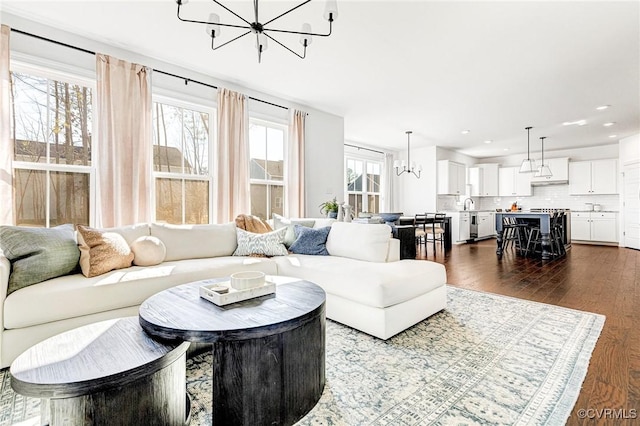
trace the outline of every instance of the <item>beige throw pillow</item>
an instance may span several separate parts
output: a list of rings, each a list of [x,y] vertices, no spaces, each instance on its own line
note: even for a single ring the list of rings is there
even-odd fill
[[[130,267],[134,258],[134,255],[123,236],[114,232],[106,232],[91,228],[81,225],[77,225],[78,237],[78,242],[80,250],[80,264],[83,275],[87,277],[92,277],[100,275],[115,269]]]
[[[131,245],[131,249],[134,255],[133,264],[139,266],[151,266],[159,264],[164,261],[166,254],[166,248],[162,241],[158,238],[153,236],[143,236],[136,239]]]

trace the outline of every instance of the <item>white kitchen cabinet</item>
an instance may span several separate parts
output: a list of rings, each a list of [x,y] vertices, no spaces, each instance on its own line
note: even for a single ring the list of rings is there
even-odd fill
[[[531,173],[519,173],[519,167],[502,167],[498,169],[499,185],[499,196],[532,196],[531,183]]]
[[[451,224],[452,242],[457,243],[466,242],[470,237],[470,213],[467,211],[453,211],[451,212],[447,212],[447,215],[451,217]]]
[[[578,241],[607,242],[613,243],[618,242],[617,213],[611,212],[571,212],[571,239]]]
[[[439,195],[462,195],[466,194],[466,167],[464,164],[458,163],[448,160],[439,160],[437,164],[437,186]]]
[[[569,180],[569,158],[557,158],[545,159],[545,164],[548,165],[552,173],[552,176],[546,177],[535,177],[535,174],[532,174],[531,183],[533,185],[537,185],[565,183]]]
[[[495,235],[495,213],[489,212],[477,212],[478,228],[478,238],[484,238],[489,237]]]
[[[569,194],[574,195],[616,194],[618,193],[617,184],[618,177],[617,174],[617,159],[605,159],[601,160],[573,162],[569,162]]]
[[[499,196],[498,186],[498,164],[479,164],[468,169],[468,182],[471,187],[471,196]]]

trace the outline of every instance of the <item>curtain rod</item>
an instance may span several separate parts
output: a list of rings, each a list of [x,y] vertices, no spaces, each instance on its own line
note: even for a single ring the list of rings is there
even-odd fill
[[[94,55],[96,54],[96,52],[62,42],[13,28],[11,28],[11,31],[55,44],[86,53]],[[219,89],[217,86],[195,80],[153,68],[153,71],[162,74],[184,80],[186,85],[189,82],[198,84],[215,89]],[[249,96],[249,99],[276,107],[289,110],[289,108],[284,106],[260,99]]]
[[[358,146],[350,144],[345,143],[344,146],[346,146],[356,148],[359,150],[365,150],[381,154],[386,154],[385,152],[372,149]]]

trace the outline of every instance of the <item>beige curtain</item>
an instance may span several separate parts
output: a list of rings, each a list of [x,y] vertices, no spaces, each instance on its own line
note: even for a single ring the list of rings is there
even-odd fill
[[[98,132],[97,194],[96,225],[102,227],[122,226],[151,220],[151,199],[152,177],[151,173],[152,141],[152,110],[150,69],[102,54],[96,54],[97,88],[97,126]]]
[[[284,178],[286,190],[285,215],[289,217],[304,217],[305,213],[305,181],[304,177],[305,167],[305,123],[307,112],[296,110],[289,110],[289,135],[285,158],[285,165]]]
[[[10,121],[11,113],[10,92],[11,88],[10,79],[10,27],[3,25],[0,28],[0,225],[14,225],[13,208],[13,193],[12,170],[12,163],[14,155],[14,145],[11,136],[11,128]]]
[[[393,154],[389,153],[385,153],[384,166],[383,181],[382,204],[382,208],[384,212],[395,212],[396,210],[394,204],[394,182],[393,178],[395,174],[393,166],[394,160]]]
[[[238,214],[250,214],[249,151],[249,122],[246,96],[221,87],[218,91],[217,103],[218,107],[218,138],[217,161],[218,180],[217,185],[217,223],[223,223],[234,220]]]

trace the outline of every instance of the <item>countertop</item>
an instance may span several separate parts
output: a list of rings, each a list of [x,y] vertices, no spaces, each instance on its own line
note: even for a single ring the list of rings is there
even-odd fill
[[[602,210],[598,211],[592,210],[571,210],[571,212],[581,212],[579,213],[585,212],[604,213],[619,213],[619,211],[609,210]]]

